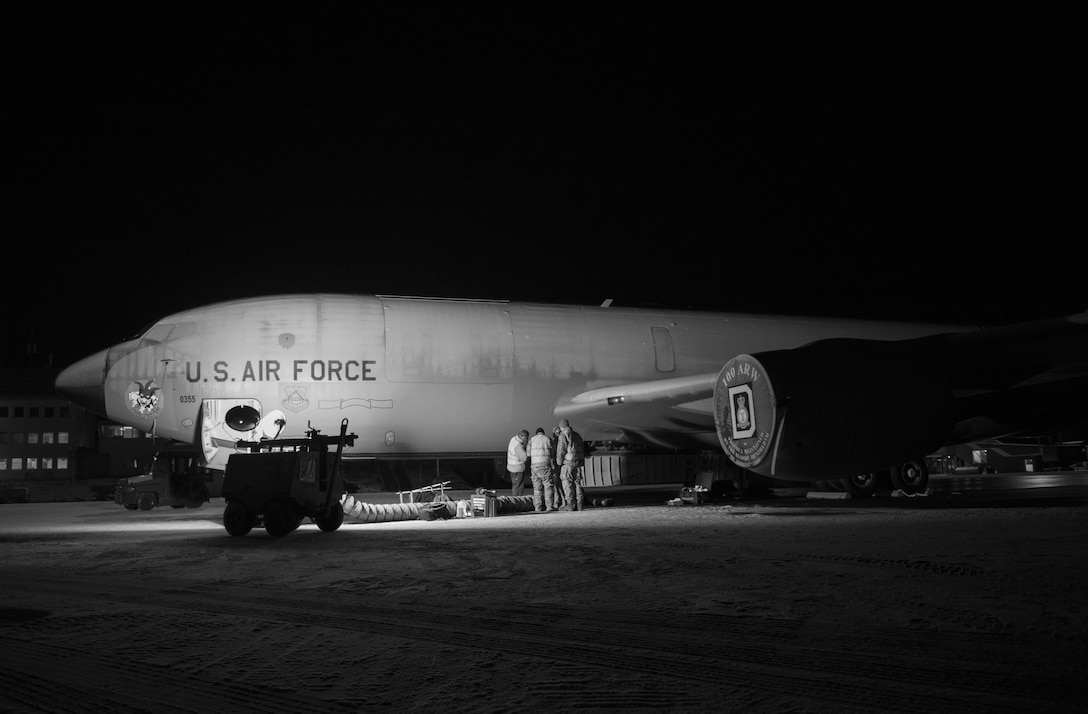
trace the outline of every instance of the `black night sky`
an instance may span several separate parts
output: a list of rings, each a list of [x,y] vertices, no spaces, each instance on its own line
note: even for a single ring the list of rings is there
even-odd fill
[[[991,324],[1077,312],[1088,308],[1084,283],[1085,47],[1073,19],[1036,7],[998,16],[951,12],[942,6],[792,5],[719,10],[539,8],[515,10],[422,9],[338,12],[26,4],[9,11],[2,27],[5,119],[3,172],[5,367],[25,364],[28,339],[63,365],[134,333],[162,314],[224,299],[289,292],[387,293],[594,304],[643,305]]]

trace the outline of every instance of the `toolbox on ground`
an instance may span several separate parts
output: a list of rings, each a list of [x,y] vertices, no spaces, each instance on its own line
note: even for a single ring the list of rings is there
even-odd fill
[[[682,502],[686,504],[698,504],[707,502],[709,495],[709,491],[701,486],[685,487],[680,490],[679,496]]]
[[[473,517],[492,517],[497,515],[497,498],[494,492],[478,488],[478,492],[471,497]]]

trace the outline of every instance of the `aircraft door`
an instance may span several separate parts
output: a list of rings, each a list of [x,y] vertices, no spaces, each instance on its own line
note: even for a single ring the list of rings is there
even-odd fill
[[[230,454],[237,453],[236,442],[240,440],[254,441],[277,438],[286,424],[285,414],[277,409],[264,414],[259,400],[243,398],[227,399],[204,399],[201,406],[200,433],[202,451],[209,468],[224,471]]]
[[[672,337],[670,332],[666,327],[654,326],[651,329],[653,340],[655,355],[655,365],[658,372],[667,373],[673,372],[675,368],[675,361]]]

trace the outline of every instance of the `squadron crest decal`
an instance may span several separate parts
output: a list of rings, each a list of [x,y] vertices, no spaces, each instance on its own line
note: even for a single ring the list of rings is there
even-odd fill
[[[281,399],[280,404],[287,410],[297,413],[309,407],[310,401],[307,392],[307,387],[300,385],[292,385],[284,385],[281,392]]]
[[[162,411],[161,388],[155,384],[154,378],[145,382],[133,381],[126,391],[126,402],[129,409],[139,417],[148,418],[156,418]]]
[[[729,457],[739,466],[746,468],[761,463],[772,442],[772,435],[776,421],[776,401],[771,385],[763,373],[762,365],[751,356],[742,355],[729,361],[720,372],[714,391],[714,412],[716,429],[721,445]]]

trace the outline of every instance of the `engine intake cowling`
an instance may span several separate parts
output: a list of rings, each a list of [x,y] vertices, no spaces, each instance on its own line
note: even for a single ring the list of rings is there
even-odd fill
[[[786,480],[836,479],[879,470],[935,451],[953,427],[952,394],[940,371],[922,347],[914,343],[841,339],[820,341],[796,349],[737,356],[724,364],[714,389],[715,426],[722,447],[735,464],[763,475]]]

